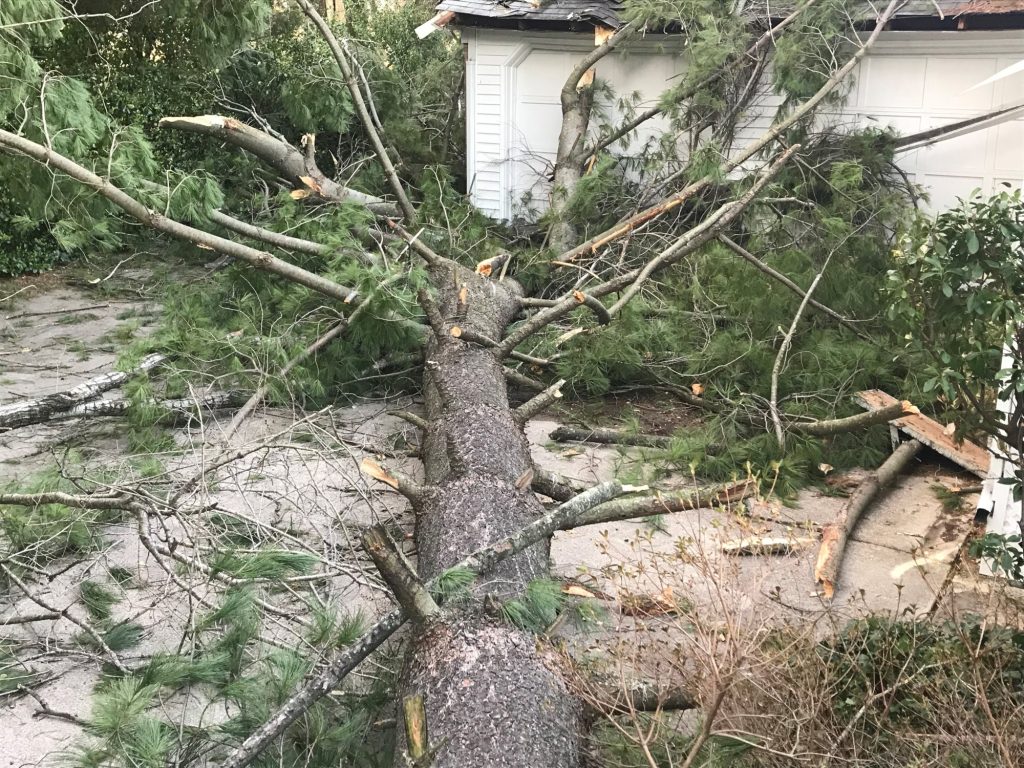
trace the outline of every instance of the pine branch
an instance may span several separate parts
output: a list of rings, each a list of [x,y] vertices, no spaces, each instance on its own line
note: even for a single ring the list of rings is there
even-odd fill
[[[23,155],[60,172],[88,187],[120,208],[144,225],[171,236],[240,260],[344,303],[357,304],[355,291],[271,255],[242,244],[195,228],[166,217],[150,209],[121,189],[78,163],[38,143],[4,130],[0,128],[0,149],[11,155]]]
[[[817,0],[807,0],[779,23],[765,31],[736,61],[709,75],[697,83],[637,115],[607,135],[601,138],[582,153],[584,157],[596,154],[630,133],[644,123],[662,114],[670,107],[688,100],[709,87],[735,66],[745,61],[758,57],[768,46],[776,44],[782,32],[789,26],[803,13],[817,2]]]
[[[362,539],[362,546],[370,556],[382,577],[388,585],[402,609],[405,616],[423,624],[439,612],[439,607],[405,556],[390,538],[382,526],[376,525],[367,530]]]
[[[737,200],[726,203],[699,224],[683,234],[672,244],[644,266],[618,276],[588,290],[589,296],[600,297],[626,288],[622,296],[607,312],[614,316],[639,290],[646,281],[655,273],[669,267],[715,238],[744,211],[790,158],[800,149],[800,145],[794,145],[779,155],[745,194]],[[501,357],[510,355],[516,347],[527,339],[580,305],[575,291],[516,327],[494,350]]]
[[[281,249],[322,256],[327,256],[337,252],[336,248],[320,243],[279,233],[242,221],[219,210],[214,210],[209,213],[209,220],[235,233],[251,239],[258,240]],[[354,252],[355,258],[365,265],[372,265],[378,260],[371,255],[363,252]]]
[[[777,121],[760,137],[751,143],[738,155],[730,159],[721,170],[722,175],[731,173],[775,141],[790,128],[803,119],[823,101],[853,70],[867,53],[901,4],[900,0],[892,0],[885,11],[880,14],[872,34],[844,64],[822,86],[816,93],[805,101],[783,119]],[[648,208],[621,221],[609,229],[562,254],[557,260],[570,262],[588,252],[596,253],[598,249],[633,232],[639,227],[675,209],[709,187],[712,182],[711,176],[706,176]]]
[[[381,216],[394,216],[397,212],[395,206],[371,195],[343,186],[326,176],[313,161],[311,156],[267,132],[229,117],[214,115],[196,116],[170,116],[159,119],[159,127],[212,136],[238,147],[251,154],[272,168],[294,186],[296,196],[314,196],[330,202],[352,202],[366,206],[372,212]]]
[[[333,33],[329,25],[308,0],[294,0],[318,30],[330,49],[340,69],[358,115],[374,149],[374,151],[398,201],[399,206],[408,224],[413,226],[417,220],[416,212],[410,201],[386,147],[374,122],[350,60],[351,54],[345,50]]]
[[[759,259],[740,245],[724,234],[720,234],[718,238],[721,243],[762,272],[777,281],[802,298],[806,297],[807,293],[794,282]],[[812,298],[808,302],[810,306],[818,310],[832,318],[859,337],[865,339],[870,338],[849,320],[825,305]]]

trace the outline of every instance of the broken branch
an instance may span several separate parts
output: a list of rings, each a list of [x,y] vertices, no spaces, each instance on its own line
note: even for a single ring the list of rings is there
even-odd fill
[[[562,378],[513,411],[513,416],[520,424],[524,424],[529,420],[547,408],[562,397],[561,388],[567,381]]]
[[[407,559],[390,538],[382,526],[376,525],[366,531],[362,540],[363,547],[370,556],[381,575],[391,590],[406,616],[421,623],[425,622],[438,613],[439,607],[414,570]]]
[[[354,202],[366,206],[371,212],[383,216],[394,216],[398,211],[393,205],[373,196],[343,186],[329,178],[313,163],[312,158],[293,146],[267,132],[229,117],[217,115],[171,116],[161,118],[158,124],[161,128],[166,128],[212,136],[238,147],[251,154],[272,168],[298,190],[330,202]]]
[[[843,506],[835,520],[823,528],[821,545],[816,562],[814,574],[816,582],[820,584],[827,599],[832,599],[848,538],[861,516],[881,491],[889,486],[924,446],[919,440],[909,440],[899,446],[893,454],[874,472],[867,477]]]
[[[377,463],[369,458],[364,458],[360,465],[361,471],[374,479],[384,483],[396,490],[407,498],[415,505],[419,504],[427,492],[427,488],[417,483],[405,474]]]

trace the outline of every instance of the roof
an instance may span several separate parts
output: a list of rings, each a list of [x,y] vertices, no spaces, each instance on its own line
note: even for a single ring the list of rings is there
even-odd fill
[[[451,11],[458,15],[459,21],[489,25],[485,20],[493,20],[495,26],[517,25],[517,23],[536,23],[540,26],[560,26],[582,24],[616,27],[620,25],[618,13],[622,6],[621,0],[442,0],[437,6],[438,11]],[[896,19],[909,19],[950,20],[966,16],[989,16],[1024,12],[1024,0],[909,0],[896,14]],[[780,18],[788,13],[795,4],[792,0],[751,0],[747,4],[747,11],[751,16]],[[876,15],[879,3],[863,2],[866,17]]]
[[[453,11],[461,17],[468,16],[482,18],[516,20],[556,24],[569,24],[581,22],[611,27],[619,27],[618,14],[621,4],[618,0],[556,0],[535,5],[533,0],[442,0],[437,7],[437,11]]]

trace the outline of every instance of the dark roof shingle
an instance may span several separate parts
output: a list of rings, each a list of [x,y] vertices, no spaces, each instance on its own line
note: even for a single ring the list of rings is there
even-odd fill
[[[619,27],[618,11],[622,8],[621,0],[442,0],[437,6],[437,11],[451,11],[463,17],[513,21],[526,21],[557,24],[587,23],[612,27]],[[1024,12],[1024,0],[909,0],[897,14],[897,18],[918,18],[953,17],[965,15],[994,15],[1008,13]],[[779,18],[787,14],[796,4],[792,0],[750,0],[745,9],[751,16]],[[861,2],[865,18],[873,16],[884,3],[877,0],[873,3]]]

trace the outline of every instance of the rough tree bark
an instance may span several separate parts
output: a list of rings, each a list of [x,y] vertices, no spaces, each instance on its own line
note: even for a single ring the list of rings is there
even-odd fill
[[[520,288],[512,281],[492,282],[467,269],[444,262],[430,268],[439,318],[427,346],[424,384],[427,427],[423,447],[427,492],[416,502],[418,570],[423,579],[434,577],[470,553],[520,529],[545,512],[526,481],[532,469],[528,442],[509,404],[502,360],[492,349],[462,340],[469,334],[499,340],[519,310]],[[411,636],[400,684],[402,697],[421,695],[425,697],[434,768],[474,766],[528,766],[568,768],[579,764],[581,705],[559,673],[556,654],[543,651],[531,634],[508,624],[487,605],[521,594],[531,580],[548,576],[547,543],[540,543],[499,564],[479,586],[474,600],[419,627]],[[458,338],[450,333],[453,318],[465,332]]]
[[[588,156],[587,135],[594,103],[594,65],[636,32],[637,24],[627,24],[580,61],[569,75],[560,92],[562,119],[558,141],[550,204],[552,221],[548,234],[550,247],[558,253],[568,250],[578,243],[578,233],[575,223],[566,216],[566,209],[583,175],[583,165]]]

